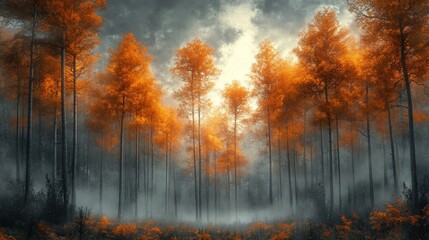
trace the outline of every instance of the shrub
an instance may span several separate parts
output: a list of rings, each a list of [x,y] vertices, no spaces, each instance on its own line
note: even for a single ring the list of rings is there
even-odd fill
[[[134,237],[137,233],[137,228],[136,224],[121,224],[117,226],[112,232],[115,236],[121,239],[130,239]]]

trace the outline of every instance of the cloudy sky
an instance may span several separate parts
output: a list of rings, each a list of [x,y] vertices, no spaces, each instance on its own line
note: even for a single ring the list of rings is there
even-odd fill
[[[148,48],[149,53],[153,55],[153,70],[166,93],[165,101],[169,102],[171,93],[179,87],[179,81],[170,75],[169,69],[172,65],[175,50],[183,46],[189,41],[197,37],[201,38],[215,49],[217,66],[222,70],[221,74],[216,82],[215,90],[212,99],[218,104],[217,97],[224,84],[236,79],[245,84],[248,80],[248,75],[258,49],[259,43],[264,39],[270,39],[275,45],[283,56],[290,55],[291,50],[296,46],[298,33],[304,29],[316,12],[326,6],[337,8],[338,18],[343,25],[350,26],[352,18],[348,12],[342,0],[202,0],[107,0],[108,8],[102,15],[106,21],[100,32],[103,43],[97,50],[107,59],[107,49],[116,46],[122,34],[130,32]]]

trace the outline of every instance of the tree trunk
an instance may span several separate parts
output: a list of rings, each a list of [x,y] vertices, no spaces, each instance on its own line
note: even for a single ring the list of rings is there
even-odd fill
[[[199,211],[198,219],[201,220],[202,214],[202,166],[201,147],[201,102],[200,95],[198,95],[198,104],[197,108],[198,114],[198,180],[199,184],[198,191],[198,206],[199,208],[198,213]]]
[[[68,196],[69,192],[68,187],[68,173],[67,166],[68,168],[67,153],[67,143],[66,112],[65,103],[66,99],[65,92],[65,57],[66,59],[65,52],[65,30],[63,30],[63,41],[61,49],[61,109],[62,143],[62,177],[63,193],[63,197],[64,211],[67,217],[68,207]]]
[[[135,214],[135,219],[138,219],[138,210],[139,192],[140,175],[139,152],[139,128],[140,127],[136,126],[136,144],[135,148],[136,152],[135,153],[136,157],[135,162],[135,211],[134,216]]]
[[[32,27],[31,32],[30,55],[30,69],[28,90],[28,105],[27,128],[27,135],[26,158],[25,181],[24,204],[24,208],[26,208],[30,196],[31,180],[31,149],[32,127],[32,120],[33,90],[34,68],[34,62],[35,40],[36,14],[36,4],[34,1],[33,6]]]
[[[192,125],[192,132],[193,152],[193,160],[194,180],[194,185],[195,199],[196,219],[198,222],[199,218],[199,212],[198,191],[197,172],[196,165],[197,167],[196,160],[196,147],[195,126],[195,106],[194,85],[194,74],[192,71],[191,88],[191,97]]]
[[[124,161],[124,131],[125,111],[124,109],[125,105],[125,96],[122,96],[122,108],[121,119],[120,135],[120,139],[119,160],[119,194],[118,199],[119,197],[118,206],[118,221],[122,220],[121,219],[122,211],[122,195],[123,187],[124,169],[124,165],[123,167]]]
[[[272,179],[272,162],[271,143],[271,127],[270,114],[270,110],[268,106],[267,112],[267,116],[268,138],[268,142],[269,160],[269,197],[270,205],[274,204],[273,203],[273,198]]]
[[[208,146],[206,148],[206,164],[208,171],[207,169],[206,176],[206,209],[207,223],[209,223],[210,216],[209,211],[209,206],[210,200],[209,202],[210,192],[210,175],[209,171],[210,167],[210,161],[209,154],[210,150]]]
[[[295,212],[297,212],[298,208],[298,202],[299,204],[298,198],[299,200],[298,193],[298,187],[297,170],[297,156],[296,141],[294,140],[292,140],[293,148],[293,154],[294,152],[293,161],[293,169],[294,181],[295,199]]]
[[[336,123],[336,138],[337,156],[338,174],[338,185],[339,211],[340,215],[342,212],[342,197],[341,180],[342,182],[341,175],[341,166],[340,155],[340,151],[339,134],[340,134],[339,129],[339,123],[337,114],[335,119]]]
[[[327,83],[325,82],[324,90],[325,92],[325,102],[327,110],[326,112],[327,116],[328,131],[329,143],[328,141],[329,147],[329,168],[330,188],[330,197],[329,214],[329,218],[332,219],[333,215],[334,198],[333,185],[333,163],[332,142],[332,133],[331,118],[330,105],[328,93]]]
[[[165,216],[167,216],[167,212],[168,196],[168,140],[168,133],[166,133],[166,139],[165,137],[166,142],[165,163],[165,203],[164,210]]]
[[[215,225],[217,222],[217,213],[218,209],[217,204],[218,206],[217,195],[217,159],[216,148],[214,151],[214,201],[215,219]]]
[[[154,128],[155,127],[151,126],[151,130],[150,134],[151,134],[150,138],[151,144],[151,160],[150,166],[151,164],[150,173],[150,218],[152,218],[153,204],[153,196],[154,190],[153,192],[154,178],[154,143],[153,134]]]
[[[102,215],[103,215],[103,160],[104,162],[103,156],[104,158],[103,153],[104,149],[102,148],[105,146],[101,146],[100,151],[100,164],[99,187],[99,214]],[[104,136],[103,131],[101,136],[102,138],[102,143],[104,139]]]
[[[54,130],[53,135],[53,154],[52,173],[52,179],[54,183],[56,181],[57,171],[57,146],[58,142],[57,137],[57,127],[58,129],[57,122],[57,108],[56,103],[54,107],[54,111],[53,130]]]
[[[16,71],[18,83],[17,88],[17,93],[16,112],[16,157],[16,183],[20,182],[21,178],[21,166],[19,150],[20,136],[19,130],[20,116],[19,111],[21,96],[21,79],[20,74],[19,63],[17,63],[17,67]]]
[[[325,179],[324,168],[325,170],[324,163],[324,153],[323,138],[323,134],[322,121],[320,121],[320,145],[321,163],[321,177],[322,179],[321,183],[324,190],[325,183]],[[324,199],[325,201],[325,198]]]
[[[307,111],[305,108],[304,112],[303,127],[303,159],[304,177],[304,200],[308,199],[307,198],[308,181],[307,178],[307,167],[306,150],[306,115]]]
[[[286,125],[286,149],[287,153],[288,169],[288,178],[289,196],[289,202],[291,211],[293,211],[293,196],[292,189],[291,172],[291,160],[290,156],[289,139],[289,132],[288,125]]]
[[[44,175],[45,174],[44,163],[42,153],[42,116],[40,110],[38,113],[38,159],[41,166],[40,165],[41,171]],[[40,83],[39,86],[40,88]]]
[[[352,174],[352,178],[353,196],[353,206],[355,210],[356,208],[356,189],[355,172],[355,167],[354,150],[354,138],[352,133],[351,142],[351,162]],[[351,122],[351,131],[353,131],[353,122]]]
[[[278,136],[277,140],[278,150],[278,156],[279,180],[279,194],[281,206],[283,203],[283,197],[282,193],[283,189],[282,180],[282,169],[281,152],[281,137],[280,128],[278,128]]]
[[[170,146],[170,158],[172,166],[173,175],[173,179],[174,195],[174,212],[176,220],[178,216],[178,201],[176,181],[176,174],[175,163],[172,159],[171,161],[171,153],[172,149]]]
[[[235,195],[235,219],[237,222],[238,218],[238,209],[237,190],[237,112],[235,112],[234,115],[234,183],[235,189],[234,187]]]
[[[414,125],[413,106],[412,99],[412,95],[407,63],[406,62],[406,44],[403,23],[401,19],[399,26],[400,32],[400,41],[401,61],[402,71],[406,89],[407,97],[408,117],[409,129],[410,163],[411,167],[412,189],[412,195],[414,204],[418,204],[418,183],[417,172],[416,157],[415,148]]]
[[[71,177],[72,199],[72,207],[73,209],[76,205],[76,172],[77,152],[77,140],[78,142],[77,135],[77,79],[76,70],[77,72],[76,65],[76,55],[73,55],[73,143],[72,156]]]
[[[394,194],[396,197],[399,193],[399,190],[397,173],[395,155],[394,145],[393,130],[391,117],[391,113],[390,104],[388,100],[386,103],[386,107],[388,116],[388,120],[390,147],[391,152],[392,168],[393,172],[394,188]]]
[[[374,197],[373,182],[372,163],[371,144],[371,134],[370,125],[369,106],[369,86],[367,81],[366,83],[366,94],[365,92],[366,98],[366,108],[367,106],[366,113],[366,117],[367,137],[368,157],[369,178],[370,190],[370,199],[371,207],[373,210],[374,206]]]

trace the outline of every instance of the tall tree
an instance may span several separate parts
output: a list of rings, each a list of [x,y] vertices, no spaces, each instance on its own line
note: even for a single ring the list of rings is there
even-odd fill
[[[364,36],[376,36],[383,41],[385,48],[391,50],[390,54],[395,57],[395,61],[397,68],[401,70],[403,81],[405,87],[407,99],[408,121],[409,149],[411,170],[412,190],[412,196],[414,204],[418,204],[418,188],[417,165],[415,145],[413,101],[412,94],[411,82],[422,80],[429,70],[428,65],[429,33],[428,29],[429,7],[429,2],[425,0],[390,1],[376,0],[372,1],[368,0],[348,0],[347,3],[350,11],[356,14],[356,18],[362,29]]]
[[[145,93],[150,91],[153,83],[153,78],[149,67],[151,58],[147,53],[145,47],[135,39],[134,35],[129,33],[124,35],[116,50],[110,51],[108,63],[106,67],[106,73],[101,76],[104,84],[104,95],[101,96],[102,100],[107,101],[107,107],[112,115],[118,119],[120,124],[119,157],[119,190],[118,213],[117,217],[121,220],[122,212],[122,200],[123,190],[124,168],[123,164],[124,160],[124,128],[126,120],[135,109],[139,106],[148,104],[145,97]]]
[[[307,85],[309,91],[316,95],[323,95],[324,101],[318,103],[325,116],[328,129],[329,165],[330,200],[329,211],[329,217],[333,216],[334,203],[333,180],[333,161],[332,138],[332,120],[331,99],[336,86],[342,81],[344,81],[344,73],[345,65],[343,61],[344,57],[347,53],[348,30],[340,26],[334,10],[326,8],[316,13],[312,21],[308,26],[306,30],[300,33],[300,39],[295,52],[299,59],[299,63],[303,65],[311,75],[310,81]]]
[[[2,81],[8,85],[6,86],[12,86],[17,89],[15,93],[11,91],[5,96],[12,99],[16,99],[15,132],[16,134],[15,150],[16,173],[16,181],[18,182],[22,179],[21,169],[22,171],[21,160],[20,147],[21,140],[20,135],[20,123],[22,126],[21,114],[20,114],[23,103],[22,100],[26,92],[23,88],[25,82],[24,82],[28,75],[27,69],[28,65],[28,60],[26,57],[28,50],[28,45],[25,38],[19,34],[12,36],[12,33],[3,35],[7,35],[1,40],[0,53],[1,55],[0,60],[2,65],[3,71]]]
[[[29,59],[28,90],[27,123],[27,129],[25,163],[25,176],[24,199],[24,208],[28,207],[27,206],[30,195],[31,181],[31,168],[32,144],[33,100],[33,93],[34,75],[36,47],[36,34],[45,15],[42,10],[43,0],[21,1],[7,0],[3,2],[4,6],[1,12],[1,15],[10,20],[22,23],[24,27],[22,30],[29,36],[29,55],[28,53]]]
[[[247,89],[239,84],[235,79],[232,83],[227,85],[224,90],[223,95],[229,112],[233,117],[233,122],[234,144],[234,183],[235,189],[234,187],[235,197],[235,211],[236,221],[238,218],[238,206],[237,189],[238,185],[237,180],[237,131],[238,125],[242,119],[243,115],[248,111],[248,101],[249,95]]]
[[[200,39],[194,39],[184,47],[177,50],[175,57],[175,64],[171,71],[175,75],[183,82],[183,86],[175,93],[175,97],[179,100],[182,110],[186,115],[186,117],[191,117],[192,132],[191,136],[192,140],[192,144],[194,171],[195,196],[196,218],[200,220],[202,207],[201,204],[201,169],[202,165],[201,158],[201,112],[205,97],[209,91],[209,90],[213,88],[213,79],[219,72],[214,63],[214,50]],[[197,167],[196,143],[198,143],[198,176],[197,173]],[[197,112],[197,129],[195,129],[195,115]]]
[[[250,76],[254,87],[254,94],[258,99],[258,109],[264,117],[263,121],[266,125],[269,168],[269,201],[271,205],[273,202],[272,171],[272,114],[275,102],[274,91],[277,83],[279,71],[279,60],[278,53],[271,42],[265,39],[260,45],[260,50],[256,57],[256,63],[253,64]]]

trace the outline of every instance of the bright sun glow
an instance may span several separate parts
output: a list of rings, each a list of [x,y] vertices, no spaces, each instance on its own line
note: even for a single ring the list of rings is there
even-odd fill
[[[227,5],[225,10],[220,16],[221,23],[233,28],[240,33],[239,37],[234,43],[227,45],[223,45],[219,50],[221,57],[218,62],[221,70],[221,73],[215,84],[215,90],[210,94],[210,98],[212,101],[214,106],[220,106],[223,100],[221,92],[227,84],[234,80],[238,80],[244,86],[248,87],[249,73],[257,52],[257,43],[255,41],[255,37],[257,30],[251,21],[251,19],[255,16],[255,12],[252,8],[250,3],[246,2],[239,5]]]

